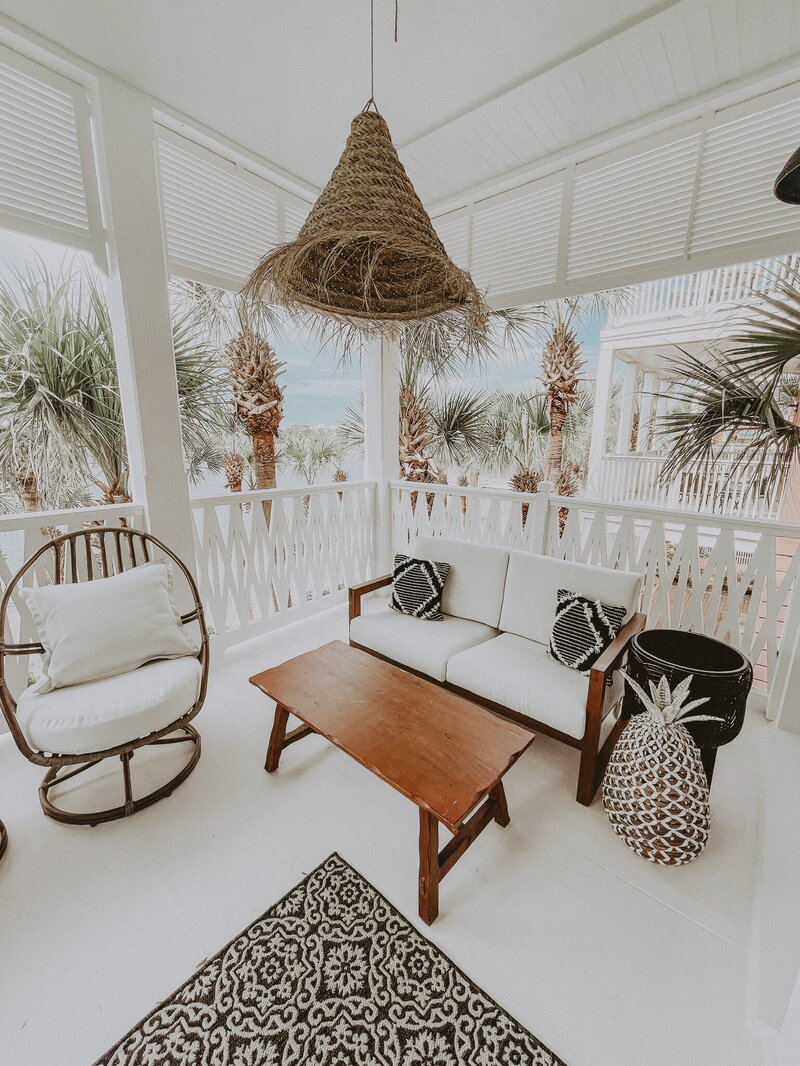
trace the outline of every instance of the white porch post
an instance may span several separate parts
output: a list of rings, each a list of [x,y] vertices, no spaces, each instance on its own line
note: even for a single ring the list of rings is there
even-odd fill
[[[642,393],[640,403],[640,415],[636,443],[636,451],[646,453],[649,434],[655,403],[655,393],[658,379],[653,372],[646,372],[644,376]]]
[[[189,496],[183,456],[168,293],[168,278],[156,168],[152,104],[143,95],[113,78],[103,78],[100,85],[101,187],[109,232],[109,305],[115,345],[130,468],[131,491],[135,500],[145,503],[151,532],[169,545],[188,566],[195,567]]]
[[[365,349],[362,364],[364,395],[364,461],[365,479],[377,481],[373,535],[373,565],[376,576],[390,572],[393,558],[391,498],[388,482],[399,478],[400,355],[398,342],[384,337],[373,341]]]
[[[614,372],[615,357],[614,350],[607,345],[600,348],[597,371],[590,443],[587,480],[587,494],[593,498],[598,497],[602,490],[602,478],[603,456],[606,451],[606,447]]]
[[[631,439],[635,401],[635,396],[638,373],[638,365],[631,362],[625,365],[621,403],[620,417],[617,440],[617,453],[623,455],[631,454]]]

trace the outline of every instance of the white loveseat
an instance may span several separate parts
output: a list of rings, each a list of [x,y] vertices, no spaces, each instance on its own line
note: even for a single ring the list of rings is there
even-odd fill
[[[618,672],[629,639],[644,626],[645,617],[637,613],[641,584],[640,574],[560,560],[548,556],[433,537],[419,537],[409,555],[451,564],[442,600],[443,621],[425,621],[390,610],[385,588],[392,581],[389,575],[350,589],[350,643],[465,695],[502,714],[521,720],[582,751],[577,800],[589,805],[623,721],[607,718],[618,705],[623,690]],[[553,660],[546,652],[555,615],[557,590],[561,588],[626,609],[624,627],[587,676]]]

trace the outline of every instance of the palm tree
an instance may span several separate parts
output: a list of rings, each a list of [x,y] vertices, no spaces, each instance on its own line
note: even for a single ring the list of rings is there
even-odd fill
[[[284,412],[284,389],[278,382],[286,364],[279,361],[267,338],[268,333],[274,334],[281,322],[277,313],[266,304],[253,302],[239,295],[196,282],[174,278],[172,288],[176,302],[191,309],[196,323],[221,347],[232,385],[235,419],[251,440],[253,478],[256,489],[271,489],[277,486],[276,445]],[[229,453],[228,485],[233,492],[241,485],[244,472],[241,449]],[[271,501],[265,500],[262,504],[266,520],[270,519]]]
[[[545,466],[547,479],[567,489],[572,482],[568,473],[562,478],[565,469],[564,452],[564,432],[569,410],[579,399],[578,385],[584,364],[580,357],[580,342],[578,338],[578,327],[594,320],[609,311],[624,305],[629,301],[631,290],[619,289],[604,293],[595,293],[557,299],[543,306],[544,320],[543,348],[540,374],[545,390],[549,428]]]
[[[35,510],[86,501],[86,488],[94,486],[104,503],[129,501],[127,453],[112,332],[103,287],[98,275],[72,270],[66,262],[55,272],[40,262],[25,271],[6,272],[0,283],[0,466],[8,482],[16,484],[24,509]],[[184,448],[188,457],[208,449],[208,435],[222,404],[221,381],[212,349],[198,337],[184,316],[172,324]]]
[[[470,370],[483,367],[504,350],[520,351],[532,340],[536,325],[541,323],[542,314],[539,308],[491,311],[483,323],[477,325],[459,316],[445,316],[408,326],[400,334],[401,371],[399,455],[402,478],[432,483],[444,479],[436,460],[461,462],[466,454],[478,452],[477,428],[488,412],[488,401],[480,390],[462,389],[448,397],[446,391],[448,384]]]
[[[794,267],[774,276],[772,291],[759,293],[745,310],[733,335],[726,343],[722,354],[708,353],[705,359],[683,351],[669,362],[669,369],[679,382],[678,395],[684,402],[681,408],[661,417],[655,429],[670,445],[661,477],[668,481],[692,463],[713,464],[721,451],[733,443],[728,480],[740,475],[749,485],[767,489],[781,483],[800,454],[800,290],[800,272]]]
[[[330,471],[332,464],[337,467],[341,465],[343,453],[341,440],[337,432],[328,428],[301,425],[289,427],[282,440],[278,456],[279,465],[300,478],[308,485],[313,485],[324,471]]]
[[[253,465],[256,487],[260,489],[276,487],[276,456],[275,445],[284,411],[284,390],[278,383],[278,379],[284,372],[285,363],[280,363],[268,342],[245,321],[238,332],[227,343],[224,350],[233,385],[234,416],[252,439]]]

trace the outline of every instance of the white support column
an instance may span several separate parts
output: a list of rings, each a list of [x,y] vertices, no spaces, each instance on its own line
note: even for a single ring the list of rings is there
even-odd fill
[[[399,478],[400,358],[399,344],[394,340],[382,338],[366,346],[362,360],[364,395],[364,460],[365,479],[377,481],[375,508],[373,564],[376,576],[391,571],[393,557],[391,499],[388,482]]]
[[[623,379],[620,416],[617,441],[617,453],[623,455],[631,454],[631,439],[638,373],[638,366],[634,363],[626,363]]]
[[[651,372],[645,372],[643,382],[643,386],[639,404],[640,416],[637,432],[636,447],[637,452],[648,453],[647,445],[655,404],[655,392],[658,380],[655,374]]]
[[[603,456],[606,451],[615,362],[614,350],[608,346],[602,346],[599,353],[594,400],[587,482],[587,494],[593,498],[599,497],[602,487],[602,476]]]
[[[670,380],[663,378],[658,378],[656,408],[655,415],[657,420],[661,419],[666,415],[669,396]]]
[[[129,459],[132,496],[145,504],[151,532],[171,547],[192,569],[195,561],[187,480],[184,466],[168,292],[169,277],[164,246],[156,165],[152,103],[142,94],[111,77],[101,79],[99,96],[101,189],[109,233],[109,275],[108,297],[117,361]]]

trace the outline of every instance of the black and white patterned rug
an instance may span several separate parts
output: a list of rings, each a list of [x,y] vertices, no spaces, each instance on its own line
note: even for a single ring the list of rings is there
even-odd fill
[[[334,854],[216,955],[100,1058],[94,1066],[564,1066],[563,1062],[503,1010],[419,932],[343,859]]]

